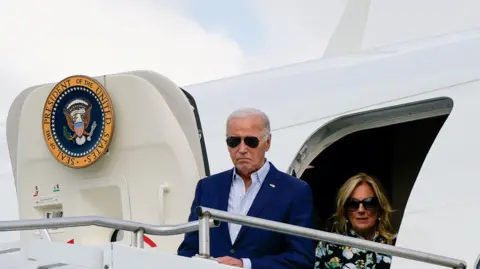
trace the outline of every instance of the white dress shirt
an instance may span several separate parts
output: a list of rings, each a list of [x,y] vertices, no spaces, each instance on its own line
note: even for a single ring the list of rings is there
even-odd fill
[[[270,163],[265,160],[265,164],[256,172],[251,175],[252,183],[247,192],[245,184],[242,178],[237,174],[234,168],[233,178],[228,201],[228,212],[245,215],[247,214],[257,194],[269,171],[270,167]],[[232,223],[228,223],[230,238],[233,245],[236,239],[241,228],[241,225]],[[251,263],[249,259],[243,258],[243,262],[244,268],[251,268]]]

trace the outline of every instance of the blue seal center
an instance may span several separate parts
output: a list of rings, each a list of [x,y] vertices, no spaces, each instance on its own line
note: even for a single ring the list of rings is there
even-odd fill
[[[99,144],[103,135],[105,124],[105,117],[101,101],[92,90],[85,87],[75,86],[66,90],[59,96],[54,105],[52,115],[51,125],[53,136],[57,145],[62,152],[73,157],[82,157],[91,153]]]

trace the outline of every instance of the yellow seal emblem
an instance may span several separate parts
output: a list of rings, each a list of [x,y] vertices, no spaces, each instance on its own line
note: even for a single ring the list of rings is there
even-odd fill
[[[78,75],[66,78],[58,83],[51,91],[48,96],[43,111],[42,122],[44,139],[50,152],[56,160],[66,166],[74,168],[81,168],[89,166],[93,164],[101,158],[107,151],[113,136],[114,126],[114,113],[112,101],[107,91],[99,82],[92,78]]]

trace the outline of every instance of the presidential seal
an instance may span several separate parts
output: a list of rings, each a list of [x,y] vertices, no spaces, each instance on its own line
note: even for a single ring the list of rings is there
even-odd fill
[[[50,152],[57,161],[69,167],[76,168],[83,168],[91,165],[100,159],[107,151],[112,138],[114,127],[114,115],[112,102],[108,93],[104,87],[98,82],[92,78],[84,76],[72,76],[63,80],[56,85],[49,94],[45,103],[42,120],[44,138]]]

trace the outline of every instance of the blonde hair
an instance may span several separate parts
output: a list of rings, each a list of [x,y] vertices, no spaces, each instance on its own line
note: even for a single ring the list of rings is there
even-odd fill
[[[345,233],[347,228],[347,220],[345,212],[345,204],[357,186],[363,183],[367,183],[372,189],[379,202],[380,208],[378,212],[378,216],[380,219],[376,225],[376,229],[380,236],[384,237],[387,241],[387,244],[391,244],[396,235],[393,231],[391,223],[391,214],[393,211],[390,204],[379,183],[372,177],[364,173],[359,173],[348,179],[339,190],[337,196],[336,213],[332,216],[335,219],[334,228],[337,233]]]

